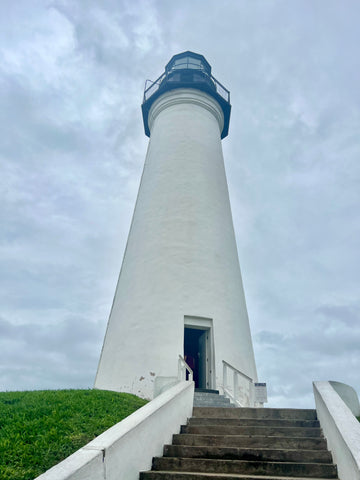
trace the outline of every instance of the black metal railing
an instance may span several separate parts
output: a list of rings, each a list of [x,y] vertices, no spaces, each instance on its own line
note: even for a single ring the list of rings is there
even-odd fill
[[[150,80],[146,80],[145,85],[144,93],[143,102],[146,102],[152,95],[158,91],[162,84],[166,84],[168,77],[172,75],[175,72],[180,69],[180,64],[178,64],[170,70],[165,72],[156,80],[154,82]],[[215,87],[216,92],[227,102],[230,103],[230,92],[218,81],[210,74],[206,73],[202,67],[192,63],[190,69],[187,63],[184,63],[185,68],[181,68],[183,70],[189,69],[192,70],[200,70],[203,75],[208,78],[209,82],[211,82]]]

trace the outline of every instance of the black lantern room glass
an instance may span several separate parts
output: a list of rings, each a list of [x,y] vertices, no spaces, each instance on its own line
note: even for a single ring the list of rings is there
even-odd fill
[[[207,75],[211,75],[211,67],[202,55],[199,55],[192,52],[184,52],[183,54],[179,54],[174,56],[166,66],[165,69],[166,72],[169,73],[173,70],[187,69],[200,70],[207,74]]]

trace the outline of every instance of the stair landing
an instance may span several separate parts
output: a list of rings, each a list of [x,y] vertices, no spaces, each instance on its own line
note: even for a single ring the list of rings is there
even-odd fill
[[[194,398],[194,407],[206,407],[231,408],[235,407],[231,403],[229,398],[228,398],[223,395],[219,395],[219,391],[215,390],[195,389]]]

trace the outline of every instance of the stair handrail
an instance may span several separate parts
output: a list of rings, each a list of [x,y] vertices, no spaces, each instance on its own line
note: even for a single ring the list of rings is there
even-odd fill
[[[193,380],[193,371],[186,362],[184,358],[179,353],[178,366],[178,380],[181,381],[186,381],[192,382]],[[189,374],[188,379],[186,379],[186,370]]]
[[[240,401],[238,397],[239,390],[238,385],[238,374],[244,378],[248,381],[249,389],[249,402],[252,407],[253,403],[253,379],[229,363],[223,360],[223,389],[225,396],[228,396],[237,406],[242,407],[249,406],[247,405],[243,405]],[[227,370],[229,369],[233,371],[232,389],[230,389],[227,380]]]

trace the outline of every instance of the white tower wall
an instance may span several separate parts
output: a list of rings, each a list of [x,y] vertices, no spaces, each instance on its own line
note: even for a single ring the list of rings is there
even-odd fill
[[[219,388],[222,382],[222,360],[227,361],[256,381],[257,375],[232,220],[220,138],[223,125],[223,112],[216,100],[197,89],[186,88],[173,90],[163,94],[154,102],[149,113],[150,140],[136,205],[95,382],[96,388],[130,392],[147,398],[153,398],[155,377],[176,377],[178,356],[184,352],[184,318],[191,317],[212,325],[213,349],[212,388]]]

